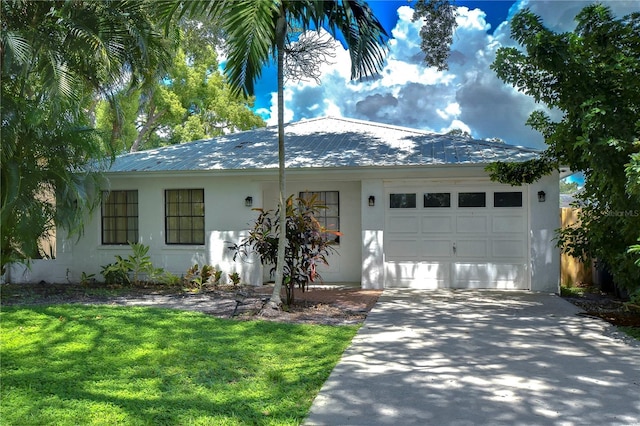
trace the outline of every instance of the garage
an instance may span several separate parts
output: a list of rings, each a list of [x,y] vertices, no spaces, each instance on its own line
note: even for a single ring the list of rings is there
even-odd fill
[[[528,196],[526,188],[488,183],[481,184],[469,182],[452,184],[390,184],[386,186],[384,247],[385,287],[421,288],[425,289],[456,288],[530,289],[528,258]]]

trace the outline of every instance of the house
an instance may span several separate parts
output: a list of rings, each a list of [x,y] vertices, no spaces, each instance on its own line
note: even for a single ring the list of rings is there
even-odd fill
[[[559,287],[559,253],[552,240],[559,225],[558,174],[547,176],[534,184],[515,187],[491,182],[484,166],[493,161],[522,161],[538,157],[538,151],[516,146],[351,119],[325,117],[286,124],[287,194],[318,193],[328,208],[319,220],[343,233],[337,244],[338,253],[329,257],[330,266],[320,270],[325,282],[357,282],[364,288],[497,288],[557,292]],[[109,192],[99,212],[88,218],[81,239],[58,241],[58,257],[46,280],[79,280],[82,272],[99,275],[101,266],[113,262],[115,255],[128,255],[127,241],[139,241],[149,246],[154,264],[180,276],[194,263],[214,265],[226,272],[239,272],[246,283],[260,285],[269,279],[269,267],[262,267],[256,258],[234,261],[228,243],[241,241],[257,215],[253,208],[276,209],[278,196],[278,162],[277,126],[119,156],[108,172]]]

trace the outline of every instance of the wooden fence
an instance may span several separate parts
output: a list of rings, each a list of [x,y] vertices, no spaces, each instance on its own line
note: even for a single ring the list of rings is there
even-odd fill
[[[561,254],[561,284],[567,286],[577,285],[578,283],[593,284],[592,268],[586,265],[578,259],[565,254]],[[567,207],[562,207],[560,212],[561,216],[561,226],[564,228],[577,222],[579,209]]]

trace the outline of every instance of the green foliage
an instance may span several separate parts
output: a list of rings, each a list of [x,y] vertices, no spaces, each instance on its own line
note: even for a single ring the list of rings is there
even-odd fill
[[[184,277],[184,281],[188,284],[194,286],[199,289],[207,285],[218,285],[222,275],[222,271],[216,270],[213,266],[205,264],[200,270],[199,264],[195,264],[188,269]]]
[[[116,254],[116,262],[103,266],[101,272],[107,284],[121,284],[125,285],[138,284],[143,283],[142,276],[145,276],[145,282],[152,282],[159,278],[162,278],[165,273],[162,268],[155,268],[148,253],[150,247],[140,243],[129,243],[130,247],[133,253],[124,258]]]
[[[573,194],[577,192],[579,188],[577,182],[573,182],[567,181],[563,179],[563,180],[560,181],[559,185],[559,189],[561,194]]]
[[[234,287],[240,284],[241,278],[237,271],[232,273],[228,274],[228,276],[234,286]]]
[[[305,292],[309,283],[321,278],[316,269],[318,265],[328,265],[327,256],[335,251],[335,247],[332,242],[334,237],[341,234],[334,230],[325,229],[315,217],[321,210],[327,208],[320,203],[317,194],[308,199],[296,198],[292,195],[286,200],[286,227],[287,247],[285,252],[284,279],[286,285],[287,305],[293,303],[295,286]],[[238,256],[246,256],[252,251],[256,252],[259,256],[263,265],[273,265],[272,274],[277,266],[277,255],[279,228],[280,228],[279,211],[254,209],[260,213],[248,235],[240,244],[229,247],[235,252],[234,259]]]
[[[98,205],[98,174],[88,172],[107,159],[98,134],[91,128],[94,99],[98,96],[109,98],[112,87],[142,82],[155,72],[161,72],[165,62],[169,57],[164,38],[156,31],[148,9],[150,3],[146,1],[131,2],[120,0],[101,2],[80,0],[71,2],[47,2],[27,0],[1,1],[2,26],[0,32],[2,144],[0,171],[2,192],[0,210],[2,234],[1,269],[11,262],[27,262],[42,255],[38,240],[50,234],[55,227],[59,235],[66,231],[71,235],[81,233],[85,215]]]
[[[95,274],[87,274],[84,270],[81,274],[80,284],[86,286],[87,286],[95,282]]]
[[[38,425],[54,424],[58,426],[100,424],[138,425],[147,424],[188,425],[300,425],[307,415],[314,395],[318,392],[356,332],[357,327],[345,327],[287,324],[265,321],[237,321],[217,319],[205,314],[165,309],[100,306],[60,305],[45,307],[3,307],[0,316],[1,327],[0,416],[3,425],[33,424]]]
[[[489,172],[491,180],[514,186],[519,186],[524,183],[529,184],[538,180],[543,176],[552,173],[557,167],[553,162],[546,158],[541,158],[520,162],[494,162],[485,167],[485,170]]]
[[[140,90],[134,91],[123,89],[114,96],[120,101],[116,105],[108,99],[98,102],[96,124],[106,135],[110,135],[110,146],[118,152],[134,151],[218,136],[231,132],[265,126],[264,120],[250,110],[254,99],[234,94],[220,72],[216,53],[207,33],[194,32],[192,22],[181,23],[181,41],[171,64],[166,73]],[[123,119],[117,121],[118,116],[114,112],[117,107]]]
[[[131,285],[131,280],[129,274],[130,270],[128,265],[125,259],[118,255],[116,255],[116,261],[112,263],[102,266],[101,273],[105,280],[105,284],[116,285]]]
[[[585,186],[577,196],[582,207],[578,225],[564,229],[559,233],[558,244],[567,254],[584,259],[597,259],[607,265],[618,285],[632,291],[640,286],[640,269],[628,248],[640,238],[640,194],[638,188],[640,144],[638,140],[640,121],[640,14],[636,13],[616,20],[608,8],[598,4],[585,7],[576,17],[577,26],[573,32],[555,33],[545,27],[539,17],[526,10],[515,15],[512,21],[512,35],[525,49],[500,48],[492,67],[501,79],[548,106],[564,113],[560,121],[553,123],[548,115],[540,111],[534,112],[526,123],[542,133],[548,146],[544,155],[554,162],[585,174]]]
[[[421,18],[425,24],[420,29],[421,43],[421,49],[425,54],[425,63],[429,66],[434,66],[440,71],[448,69],[447,61],[450,53],[450,46],[453,40],[453,33],[457,26],[455,5],[450,0],[417,0],[413,6],[414,10],[414,14],[412,18],[413,23]]]

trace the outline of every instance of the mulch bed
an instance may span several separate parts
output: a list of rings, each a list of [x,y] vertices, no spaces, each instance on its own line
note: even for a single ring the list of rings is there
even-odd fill
[[[221,318],[235,318],[240,320],[259,319],[273,321],[335,325],[356,324],[362,323],[381,294],[382,290],[365,290],[356,288],[325,286],[315,286],[304,292],[295,290],[295,302],[283,310],[263,309],[273,289],[272,285],[257,287],[244,287],[222,286],[198,290],[161,286],[138,286],[117,288],[101,287],[89,287],[71,284],[6,284],[0,285],[0,303],[5,306],[16,305],[43,305],[67,303],[157,306],[196,310]],[[609,294],[598,292],[589,292],[579,297],[564,297],[585,311],[584,315],[600,318],[614,325],[640,327],[640,310]]]
[[[0,296],[2,305],[45,305],[67,303],[120,305],[125,306],[153,306],[195,310],[220,318],[233,318],[241,320],[258,319],[283,322],[334,325],[358,324],[362,323],[382,292],[381,290],[364,290],[356,288],[321,286],[313,287],[304,292],[296,289],[294,303],[281,310],[276,310],[264,307],[273,289],[272,284],[259,287],[239,286],[221,286],[199,289],[183,289],[176,287],[157,286],[107,287],[90,287],[72,284],[5,284],[0,286]]]

